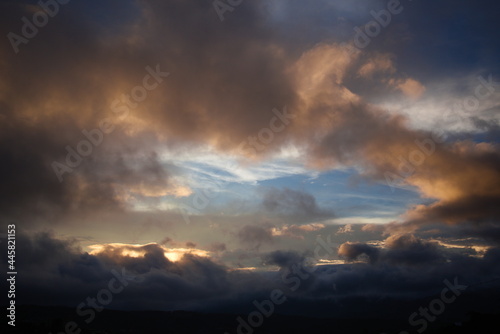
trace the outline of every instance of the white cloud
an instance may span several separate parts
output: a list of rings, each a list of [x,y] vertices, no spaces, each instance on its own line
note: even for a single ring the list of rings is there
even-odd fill
[[[208,147],[198,148],[182,154],[165,151],[160,154],[162,160],[172,162],[183,170],[187,174],[193,188],[200,188],[207,187],[212,188],[218,184],[231,182],[245,184],[256,184],[261,181],[270,180],[286,176],[301,175],[317,176],[317,172],[308,170],[298,159],[300,153],[298,149],[292,146],[288,146],[280,151],[276,156],[271,159],[265,161],[248,164],[243,164],[236,156],[220,153]]]
[[[458,133],[463,132],[480,133],[485,131],[473,122],[471,118],[477,118],[491,124],[500,125],[500,119],[498,115],[500,108],[500,89],[499,85],[493,86],[494,91],[490,95],[478,99],[475,95],[478,88],[480,94],[486,95],[486,88],[479,88],[482,83],[478,80],[479,74],[427,84],[427,92],[421,99],[410,101],[406,99],[390,99],[378,105],[390,112],[396,114],[401,114],[407,117],[412,128],[430,131],[443,131],[447,133]],[[464,105],[471,102],[471,107]],[[482,77],[487,80],[487,75]],[[472,104],[477,101],[477,105]]]

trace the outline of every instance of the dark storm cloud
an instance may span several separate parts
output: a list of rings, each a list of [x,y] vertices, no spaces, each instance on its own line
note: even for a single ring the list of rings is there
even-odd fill
[[[407,265],[412,266],[419,265],[423,265],[427,266],[433,263],[441,263],[445,260],[447,252],[439,248],[437,243],[420,239],[411,234],[404,234],[402,235],[393,235],[385,240],[385,249],[380,249],[379,247],[363,243],[356,243],[348,242],[341,245],[338,252],[340,256],[350,261],[359,260],[361,255],[366,255],[372,264],[379,263],[390,263],[396,265]]]
[[[364,254],[368,257],[370,262],[373,263],[378,260],[379,253],[379,249],[373,246],[361,243],[353,243],[349,242],[341,245],[338,252],[341,257],[345,257],[347,260],[351,261],[355,260],[359,257]]]
[[[55,239],[50,233],[39,233],[30,238],[18,230],[17,237],[18,244],[17,252],[18,258],[23,258],[24,274],[19,276],[17,282],[16,302],[21,304],[64,305],[75,307],[90,297],[95,297],[99,291],[108,287],[109,281],[119,273],[128,283],[122,292],[113,296],[112,308],[125,309],[198,309],[209,310],[213,305],[217,305],[226,300],[236,300],[241,308],[239,296],[249,304],[256,295],[262,295],[269,287],[267,280],[259,275],[252,273],[241,273],[232,271],[208,258],[187,254],[176,262],[169,261],[164,255],[164,250],[158,245],[152,244],[139,247],[109,245],[93,255],[80,251],[74,241],[62,241]],[[122,251],[138,250],[143,254],[138,257],[126,256]],[[2,269],[7,262],[6,255],[2,255]]]
[[[49,118],[54,127],[61,126],[62,130],[56,134],[48,125],[34,127],[14,118],[3,122],[3,130],[0,134],[0,153],[3,162],[0,167],[3,183],[0,193],[0,207],[4,215],[28,223],[35,216],[56,218],[61,215],[82,213],[94,210],[120,210],[126,207],[122,197],[130,192],[136,196],[153,195],[158,192],[168,190],[171,186],[168,167],[160,164],[154,152],[137,152],[133,148],[127,151],[115,150],[111,152],[102,147],[71,173],[65,175],[64,182],[59,182],[51,166],[54,158],[60,156],[65,143],[71,143],[71,130],[78,134],[78,128],[70,121]]]
[[[342,257],[350,261],[359,260],[361,255],[366,255],[372,264],[379,263],[390,263],[396,265],[407,265],[411,266],[418,265],[423,265],[427,266],[433,263],[443,262],[445,260],[444,251],[440,249],[436,243],[420,239],[410,234],[405,234],[401,235],[392,235],[385,240],[385,249],[380,249],[379,247],[363,243],[355,243],[349,242],[342,244],[339,248],[338,254]]]
[[[447,262],[436,263],[430,262],[428,266],[401,266],[390,261],[367,264],[358,264],[305,268],[302,255],[292,251],[281,251],[264,254],[263,259],[282,268],[280,272],[263,273],[231,270],[207,258],[188,254],[175,263],[166,259],[160,246],[155,244],[141,246],[109,245],[93,255],[82,252],[74,241],[57,240],[50,233],[40,233],[30,237],[18,230],[18,257],[23,259],[23,275],[18,276],[17,287],[18,291],[17,302],[38,305],[65,305],[74,307],[106,288],[113,277],[112,269],[127,275],[128,284],[121,293],[114,295],[110,307],[120,309],[154,309],[169,310],[176,309],[233,312],[247,312],[252,310],[252,301],[267,298],[271,290],[279,288],[287,295],[287,302],[281,311],[293,314],[315,314],[319,316],[327,316],[338,311],[339,315],[356,314],[359,310],[359,298],[367,298],[366,311],[375,314],[393,314],[395,306],[401,297],[407,301],[431,295],[442,289],[444,279],[452,280],[456,276],[461,284],[470,284],[500,276],[497,264],[500,254],[497,248],[489,250],[482,259],[454,254],[450,255]],[[389,243],[393,249],[408,249],[419,243],[411,238],[402,238]],[[140,257],[130,257],[121,252],[132,250],[141,251]],[[2,255],[2,268],[6,262],[6,255]],[[396,304],[386,303],[387,298],[392,299]],[[314,307],[310,304],[320,303],[321,307]],[[379,309],[386,307],[384,313]]]
[[[397,264],[418,265],[418,264],[425,265],[435,262],[442,262],[445,258],[442,253],[438,248],[437,244],[433,242],[429,242],[418,238],[413,235],[405,234],[407,235],[392,236],[385,240],[385,244],[388,249],[387,253],[384,256],[384,260]]]
[[[419,215],[414,220],[410,220],[409,224],[414,223],[412,224],[424,223],[430,221],[443,221],[448,223],[467,222],[473,222],[480,224],[500,217],[500,210],[497,204],[499,199],[497,195],[487,196],[466,196],[455,201],[442,203],[437,203],[428,207],[419,207],[415,208],[414,213]],[[418,218],[420,215],[421,219]]]
[[[263,260],[266,265],[275,265],[281,268],[288,268],[294,265],[301,265],[305,262],[305,257],[297,252],[293,251],[283,251],[279,250],[268,253],[263,256]]]
[[[488,243],[496,246],[500,245],[500,224],[496,221],[489,221],[491,222],[486,222],[479,224],[468,224],[460,228],[457,233],[458,236],[468,237],[469,236],[480,238]]]
[[[20,218],[28,218],[38,215],[54,216],[75,209],[86,210],[104,208],[120,208],[120,203],[115,199],[113,189],[103,182],[97,182],[95,173],[85,173],[84,166],[80,172],[80,178],[76,176],[68,178],[66,182],[60,183],[51,168],[52,158],[60,154],[61,145],[65,139],[69,140],[70,129],[77,131],[75,125],[70,122],[51,118],[52,126],[63,126],[63,130],[56,134],[47,124],[42,127],[36,127],[26,124],[15,116],[11,114],[0,121],[3,126],[0,136],[0,154],[2,158],[2,164],[0,168],[3,186],[0,191],[0,207],[4,215]]]
[[[62,14],[63,10],[28,43],[18,55],[13,53],[7,40],[2,40],[1,51],[2,82],[8,83],[0,97],[0,116],[1,140],[0,149],[3,163],[1,173],[4,186],[0,192],[2,211],[17,218],[27,215],[53,216],[75,208],[84,211],[103,208],[115,209],[124,207],[115,185],[123,182],[124,187],[144,185],[168,186],[167,172],[160,167],[154,156],[142,155],[126,162],[138,149],[133,145],[116,145],[111,153],[105,151],[111,139],[105,135],[103,146],[95,147],[90,157],[84,158],[82,164],[71,173],[64,174],[64,181],[60,184],[51,164],[55,161],[64,162],[68,153],[67,144],[75,149],[79,140],[86,139],[81,131],[97,128],[100,120],[110,115],[108,84],[124,79],[123,71],[111,69],[116,65],[129,69],[128,74],[132,73],[134,67],[116,57],[111,63],[103,53],[103,46],[96,36],[96,27],[82,19],[68,5],[69,10]],[[31,17],[32,9],[22,5],[8,4],[9,11],[2,11],[2,32],[21,28],[21,16]],[[125,139],[122,130],[117,129],[114,138]],[[94,69],[96,76],[90,74]]]

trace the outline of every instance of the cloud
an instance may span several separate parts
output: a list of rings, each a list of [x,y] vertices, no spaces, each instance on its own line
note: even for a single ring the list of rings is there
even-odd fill
[[[237,236],[240,241],[256,249],[257,249],[263,244],[270,243],[274,242],[272,231],[272,227],[270,226],[244,225],[237,233]]]
[[[397,71],[393,63],[392,56],[388,54],[377,54],[369,60],[364,64],[360,67],[358,71],[358,75],[362,77],[370,78],[378,72],[391,74]]]
[[[386,315],[396,313],[402,300],[416,304],[416,309],[422,298],[441,290],[443,280],[458,277],[458,282],[469,284],[494,278],[500,275],[497,264],[500,254],[497,248],[488,250],[482,258],[447,253],[449,262],[429,262],[427,267],[408,265],[403,267],[390,256],[383,255],[385,250],[376,251],[377,247],[352,243],[341,245],[341,253],[353,260],[361,254],[369,254],[374,260],[378,253],[379,259],[371,264],[355,263],[346,265],[322,266],[304,271],[304,255],[299,252],[281,250],[260,254],[265,264],[278,266],[286,271],[274,272],[234,271],[207,257],[187,253],[176,261],[169,261],[165,255],[165,248],[157,244],[139,245],[108,245],[91,254],[82,251],[74,240],[62,240],[49,233],[39,233],[31,236],[19,231],[17,235],[19,258],[23,258],[24,274],[17,277],[16,302],[22,304],[47,305],[46,295],[51,295],[51,305],[63,305],[74,307],[105,288],[112,277],[111,269],[123,272],[134,278],[121,293],[114,296],[111,306],[116,309],[135,310],[139,309],[174,310],[179,309],[217,312],[252,312],[253,300],[264,300],[273,289],[280,288],[286,295],[287,301],[282,310],[292,315],[305,314],[327,316],[337,310],[340,316],[358,313],[360,298],[367,298],[366,307],[374,314]],[[413,251],[415,255],[429,245],[411,236],[403,236],[398,238],[392,237],[386,241],[388,252],[399,250]],[[7,258],[4,252],[0,267],[6,269]],[[296,290],[290,290],[297,278],[301,283]],[[486,299],[478,298],[477,303],[485,302],[489,305]],[[476,288],[489,289],[484,283]]]
[[[465,225],[461,227],[457,233],[460,236],[472,237],[476,237],[482,239],[488,244],[496,246],[500,245],[500,228],[499,224],[495,221],[491,221],[478,224],[471,223]]]
[[[293,265],[303,265],[304,261],[305,261],[305,257],[294,251],[285,251],[277,250],[279,251],[274,251],[263,255],[263,260],[266,265],[275,265],[281,268],[289,268]]]
[[[353,224],[346,224],[346,225],[339,227],[337,232],[335,233],[338,234],[344,234],[353,232]]]
[[[208,246],[208,250],[214,252],[222,252],[226,251],[226,246],[224,243],[218,242],[214,242]]]
[[[230,20],[220,25],[211,4],[197,1],[149,2],[123,4],[123,12],[136,13],[108,23],[115,28],[95,38],[100,23],[88,19],[89,11],[69,10],[66,16],[59,16],[43,29],[43,38],[34,39],[16,56],[4,41],[1,51],[2,82],[10,82],[0,97],[2,143],[2,155],[6,160],[3,173],[7,180],[3,195],[6,209],[22,208],[25,203],[38,203],[39,211],[50,207],[75,208],[123,208],[135,200],[146,206],[164,196],[188,196],[191,190],[176,177],[178,171],[159,162],[155,155],[159,146],[173,151],[208,145],[219,151],[235,155],[242,154],[239,145],[269,126],[273,108],[287,107],[295,117],[283,133],[275,134],[274,140],[256,158],[263,159],[277,153],[288,144],[304,153],[305,163],[310,168],[327,169],[355,167],[365,178],[385,182],[387,173],[402,175],[408,167],[398,158],[411,159],[410,155],[420,147],[414,141],[424,142],[432,137],[430,133],[409,129],[403,117],[390,115],[380,108],[371,105],[346,82],[360,74],[365,79],[377,73],[393,76],[393,84],[411,97],[423,93],[423,84],[399,72],[388,53],[363,51],[349,56],[338,43],[310,45],[291,45],[280,40],[279,35],[267,23],[270,16],[256,4],[239,8],[239,20]],[[485,198],[491,203],[498,197],[498,147],[485,143],[436,144],[434,152],[428,156],[424,153],[416,172],[403,179],[417,188],[423,196],[436,199],[436,203],[418,210],[422,216],[433,216],[429,211],[471,203],[469,219],[488,219],[497,214],[491,209],[483,212],[474,204]],[[51,161],[64,159],[66,145],[74,145],[83,138],[82,130],[95,128],[100,119],[113,118],[118,129],[62,184],[58,184],[50,165]],[[265,207],[276,212],[296,214],[295,208],[309,216],[326,214],[311,197],[291,190],[280,191],[272,190],[265,200]],[[171,73],[136,107],[130,107],[126,119],[113,112],[112,104],[143,82],[147,65]],[[6,18],[2,25],[6,30],[15,25],[12,18]],[[194,27],[203,32],[203,38],[193,41]],[[20,196],[8,198],[15,187]],[[19,7],[15,12],[21,17],[25,9]],[[227,45],[232,45],[233,52],[227,52]],[[37,141],[36,150],[29,146]],[[80,43],[72,43],[76,35]],[[256,157],[246,156],[251,162]]]
[[[489,204],[498,199],[498,185],[500,174],[496,168],[500,154],[497,145],[489,143],[476,143],[465,141],[445,144],[443,134],[434,134],[429,132],[413,130],[408,127],[404,118],[396,115],[391,116],[382,110],[365,102],[345,87],[343,81],[353,63],[344,59],[341,52],[336,45],[319,46],[305,54],[297,63],[302,65],[297,68],[307,67],[309,71],[303,72],[299,82],[308,83],[307,95],[298,94],[303,99],[304,112],[312,116],[317,111],[321,110],[318,123],[323,125],[316,129],[314,140],[308,137],[311,163],[318,168],[329,169],[339,166],[355,166],[364,177],[391,185],[398,185],[402,182],[415,187],[425,197],[435,199],[434,203],[419,207],[418,212],[409,211],[407,220],[412,220],[412,214],[422,213],[422,223],[434,223],[431,214],[435,212],[434,208],[459,206],[467,208],[465,215],[453,217],[453,210],[449,210],[449,217],[440,216],[441,222],[452,221],[456,223],[472,220],[490,219],[498,215]],[[335,69],[326,64],[320,69],[313,64],[313,60],[319,65],[327,55],[337,61]],[[485,203],[487,211],[484,206],[478,203]],[[428,210],[430,214],[423,213]]]
[[[427,73],[461,64],[439,60],[450,48],[416,56],[396,58],[397,46],[383,52],[380,47],[410,36],[430,46],[444,46],[430,30],[435,25],[421,26],[427,34],[410,35],[400,24],[391,25],[372,48],[348,55],[337,39],[345,30],[331,35],[331,27],[315,27],[314,33],[280,22],[284,16],[295,15],[293,11],[279,12],[257,1],[238,7],[237,18],[220,23],[210,1],[146,1],[111,1],[103,7],[74,2],[15,55],[6,37],[0,45],[0,146],[2,185],[0,192],[0,206],[3,221],[14,220],[33,232],[53,225],[83,231],[93,227],[107,239],[120,238],[128,233],[138,240],[152,226],[156,236],[201,233],[207,230],[200,221],[211,216],[194,217],[190,227],[178,228],[183,217],[165,211],[153,212],[165,198],[185,197],[191,194],[186,161],[201,162],[198,153],[207,147],[215,166],[234,176],[226,180],[251,183],[281,176],[322,171],[354,169],[367,181],[397,186],[408,185],[423,197],[419,204],[409,208],[400,220],[384,227],[364,226],[363,231],[386,232],[385,248],[362,242],[343,243],[338,254],[352,263],[339,267],[322,266],[308,284],[294,294],[289,303],[345,299],[361,293],[426,296],[444,280],[459,273],[470,281],[498,277],[499,208],[500,190],[500,153],[498,145],[481,140],[457,140],[414,128],[402,114],[388,112],[381,106],[399,90],[407,97],[424,100],[442,78]],[[237,231],[234,240],[216,241],[214,235],[182,238],[183,244],[165,237],[159,244],[135,245],[102,242],[100,250],[90,254],[80,250],[75,240],[60,240],[47,233],[18,236],[19,250],[27,274],[20,276],[20,302],[46,303],[49,295],[54,303],[74,305],[107,285],[112,268],[122,267],[144,277],[146,282],[117,297],[117,306],[138,307],[137,300],[144,300],[143,308],[210,308],[206,305],[249,304],[282,281],[271,273],[235,273],[208,256],[210,251],[241,256],[238,260],[259,258],[262,246],[282,247],[298,241],[302,245],[325,226],[315,221],[333,217],[333,211],[319,205],[316,197],[303,191],[272,188],[263,193],[262,204],[272,223],[260,223],[260,215],[216,219],[238,225],[215,232]],[[94,129],[107,117],[116,127],[72,173],[64,174],[64,182],[59,182],[51,163],[66,161],[67,146],[74,148],[87,136],[81,131]],[[491,247],[483,254],[454,253],[424,238],[431,228],[454,237],[476,237]],[[273,140],[252,154],[241,150],[240,144],[259,137],[284,105],[293,117],[283,131],[273,133]],[[4,3],[0,16],[1,31],[19,30],[21,17],[32,15],[33,7]],[[169,73],[138,105],[128,99],[143,82],[148,66]],[[345,23],[363,19],[358,7],[370,9],[359,1],[334,4]],[[268,263],[283,266],[301,261],[301,252],[278,250],[263,256]],[[445,11],[416,4],[415,11],[407,15],[409,27],[424,11],[440,23]],[[476,31],[498,31],[496,17],[484,24],[472,16]],[[480,118],[474,120],[476,128],[494,135],[497,128]],[[238,163],[241,169],[220,167],[223,155]],[[296,2],[290,5],[310,13],[316,6]],[[488,54],[484,49],[469,48],[466,56]],[[145,212],[163,217],[157,222],[144,221]],[[445,7],[456,13],[470,5]],[[114,220],[116,213],[125,212],[123,221]],[[327,22],[312,15],[307,22]],[[404,64],[417,62],[411,73]],[[485,106],[496,110],[495,98]],[[490,45],[486,32],[480,38]],[[207,250],[196,249],[196,245],[207,245]],[[369,264],[357,263],[366,256]],[[96,17],[93,8],[103,8]],[[464,37],[459,33],[448,40]],[[347,226],[337,232],[348,232]]]
[[[349,261],[353,261],[362,259],[362,254],[366,256],[371,264],[389,263],[393,265],[406,265],[410,266],[427,265],[434,263],[442,263],[445,259],[445,252],[440,249],[437,243],[423,240],[418,238],[411,234],[402,234],[400,235],[391,235],[385,240],[383,249],[366,243],[360,243],[346,242],[339,247],[338,254],[342,257]]]
[[[395,235],[391,236],[385,240],[385,245],[388,249],[388,252],[384,256],[384,260],[392,262],[396,264],[400,264],[415,265],[420,264],[427,265],[433,262],[441,262],[445,259],[444,255],[440,252],[436,243],[422,240],[417,238],[413,235],[405,234],[407,235]]]
[[[353,261],[357,259],[362,255],[366,255],[369,259],[370,263],[375,263],[378,259],[379,251],[376,247],[361,243],[347,242],[339,246],[338,255],[345,258],[349,261]]]
[[[173,241],[170,237],[166,237],[164,238],[160,241],[157,243],[160,245],[166,245],[172,243]]]
[[[393,86],[401,91],[407,96],[413,99],[416,99],[420,97],[425,92],[426,88],[419,82],[414,79],[410,78],[403,80],[393,80],[389,81],[389,85]]]
[[[264,194],[262,203],[264,207],[268,212],[273,213],[289,215],[297,215],[309,218],[325,217],[332,216],[332,213],[318,207],[316,200],[312,195],[299,191],[286,188],[282,189],[271,188],[266,190]]]
[[[53,220],[63,215],[82,213],[98,210],[121,210],[128,206],[131,199],[147,200],[170,194],[179,194],[178,190],[182,187],[176,179],[172,168],[160,163],[155,152],[131,148],[127,151],[121,147],[113,150],[101,146],[77,168],[71,173],[65,174],[63,182],[59,182],[51,165],[54,160],[64,161],[65,145],[73,145],[70,133],[77,134],[81,131],[69,118],[56,119],[48,118],[36,126],[32,126],[10,114],[9,121],[0,122],[1,134],[0,154],[5,163],[0,168],[5,181],[0,193],[2,212],[6,215],[24,220],[30,225],[33,217],[49,217]],[[20,196],[12,196],[13,192],[17,192]],[[60,133],[52,129],[63,129]]]
[[[272,228],[272,236],[284,236],[292,238],[300,239],[304,239],[304,234],[317,231],[325,228],[325,224],[315,223],[309,223],[311,224],[299,225],[285,225],[281,227],[276,228]]]
[[[263,32],[256,43],[249,43],[242,35],[252,38],[247,24],[257,18],[256,13],[248,12],[241,19],[229,24],[242,33],[230,33],[234,29],[216,24],[212,4],[195,1],[164,3],[159,1],[137,3],[127,2],[119,4],[123,12],[134,8],[136,15],[124,17],[126,21],[110,20],[114,32],[96,34],[99,24],[94,20],[87,20],[89,12],[80,6],[66,8],[65,15],[59,15],[43,28],[43,37],[38,36],[22,47],[23,51],[15,56],[7,40],[0,45],[1,82],[9,82],[0,96],[2,145],[0,152],[5,162],[2,173],[7,181],[4,188],[5,208],[23,207],[25,203],[40,203],[39,207],[55,206],[80,207],[88,206],[121,207],[124,201],[138,199],[147,201],[160,196],[187,196],[190,189],[169,176],[169,171],[144,151],[143,146],[155,147],[159,140],[182,146],[190,143],[208,143],[219,148],[235,148],[248,136],[258,133],[271,120],[273,108],[288,104],[294,97],[284,78],[283,55],[272,40],[272,35]],[[95,129],[102,119],[112,120],[116,130],[104,138],[104,142],[71,174],[64,174],[64,184],[59,184],[50,164],[54,161],[64,161],[67,145],[74,147],[84,137],[81,131]],[[147,66],[157,67],[164,71],[172,71],[173,81],[166,79],[137,107],[129,109],[127,117],[123,117],[112,107],[114,102],[131,93],[131,89],[143,82]],[[20,24],[12,18],[25,16],[25,7],[12,5],[2,21],[2,28],[9,31]],[[203,43],[194,43],[191,37],[193,21],[202,26],[206,36]],[[173,19],[186,11],[193,14],[191,23]],[[226,41],[235,46],[236,54],[227,54]],[[212,54],[210,64],[200,64],[206,54]],[[7,195],[15,189],[22,194],[15,199]],[[170,43],[145,43],[159,38]],[[219,130],[223,128],[233,129],[222,137]],[[209,86],[220,89],[214,95]],[[248,84],[243,87],[242,76]],[[71,42],[77,37],[80,43]],[[153,148],[148,151],[155,155]]]
[[[188,241],[187,243],[186,241],[186,247],[189,248],[194,248],[196,247],[196,243]]]

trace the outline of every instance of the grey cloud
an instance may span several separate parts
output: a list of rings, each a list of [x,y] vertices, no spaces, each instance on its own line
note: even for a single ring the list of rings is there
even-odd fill
[[[226,244],[224,243],[218,242],[214,242],[216,243],[213,243],[208,246],[208,250],[215,252],[222,252],[226,251]]]
[[[235,311],[248,312],[252,310],[252,301],[267,298],[271,290],[279,288],[287,295],[287,302],[280,311],[292,314],[314,314],[321,317],[338,311],[339,316],[357,314],[361,299],[366,302],[367,311],[386,316],[399,311],[399,302],[404,299],[408,302],[416,301],[417,307],[420,299],[443,289],[443,279],[453,280],[456,276],[462,284],[472,284],[500,276],[497,264],[500,254],[497,248],[489,250],[482,259],[456,254],[449,256],[450,261],[441,263],[432,262],[424,268],[419,266],[401,266],[390,261],[384,263],[368,264],[362,263],[332,266],[321,266],[312,271],[302,273],[307,275],[295,292],[291,290],[293,277],[299,278],[293,269],[284,280],[280,273],[272,272],[263,273],[231,271],[207,258],[187,254],[178,263],[166,260],[160,247],[154,244],[143,246],[144,255],[136,258],[119,255],[119,249],[107,249],[93,255],[81,252],[74,241],[59,240],[47,233],[29,236],[19,231],[19,258],[23,258],[24,274],[18,276],[17,286],[19,291],[17,302],[39,305],[46,305],[49,296],[52,304],[74,307],[89,296],[95,296],[99,290],[105,288],[112,277],[111,269],[121,270],[140,279],[131,282],[124,291],[114,297],[112,307],[119,309],[153,309],[170,310],[177,309],[231,312]],[[294,251],[279,251],[263,254],[263,259],[284,269],[294,265],[301,267],[304,256]],[[409,238],[400,238],[389,243],[393,249],[404,249],[419,243]],[[368,247],[349,247],[350,254],[373,253]],[[6,257],[3,253],[1,267],[5,269]],[[475,285],[477,289],[491,289],[486,285]],[[478,299],[475,305],[486,300]]]
[[[378,260],[379,253],[379,249],[376,247],[362,243],[354,243],[349,242],[342,244],[339,248],[338,254],[343,257],[350,261],[358,259],[361,255],[365,254],[369,259],[372,264]]]
[[[362,254],[366,255],[372,264],[379,264],[390,263],[394,265],[407,265],[411,266],[428,265],[434,263],[441,263],[446,259],[445,252],[438,247],[437,243],[423,240],[411,234],[404,234],[400,235],[392,235],[385,240],[385,247],[384,249],[364,243],[354,243],[348,242],[341,245],[338,252],[339,255],[351,261],[359,259]]]
[[[388,249],[388,252],[384,254],[384,259],[382,260],[390,261],[396,264],[406,264],[415,265],[420,264],[427,265],[434,262],[440,262],[444,261],[445,257],[439,250],[436,243],[422,240],[412,235],[406,234],[407,235],[392,236],[387,239],[385,243]]]
[[[281,189],[271,188],[264,191],[263,199],[262,203],[265,209],[270,213],[290,215],[292,216],[297,215],[308,218],[329,217],[333,216],[333,213],[322,209],[317,205],[315,197],[308,193],[287,188]]]
[[[301,265],[305,262],[305,257],[297,252],[293,251],[283,251],[279,250],[268,253],[263,256],[263,260],[266,265],[276,265],[282,268],[288,268],[295,264],[296,265]]]
[[[263,244],[269,243],[273,243],[274,240],[270,226],[245,225],[237,232],[237,236],[239,240],[248,245],[256,249],[257,249]]]

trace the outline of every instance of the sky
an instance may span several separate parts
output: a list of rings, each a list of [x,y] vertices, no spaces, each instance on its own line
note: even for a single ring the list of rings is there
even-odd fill
[[[443,280],[479,283],[500,278],[500,131],[500,58],[498,5],[490,1],[412,1],[322,0],[218,1],[204,0],[0,1],[0,26],[3,36],[0,45],[0,212],[3,271],[7,271],[7,229],[15,223],[18,303],[75,307],[107,285],[115,270],[136,278],[107,308],[120,309],[252,311],[252,300],[266,297],[274,288],[283,290],[288,302],[281,307],[282,313],[321,316],[330,314],[353,315],[360,310],[347,301],[360,296],[383,298],[423,298],[444,287]],[[303,267],[314,268],[302,276],[293,270]]]

